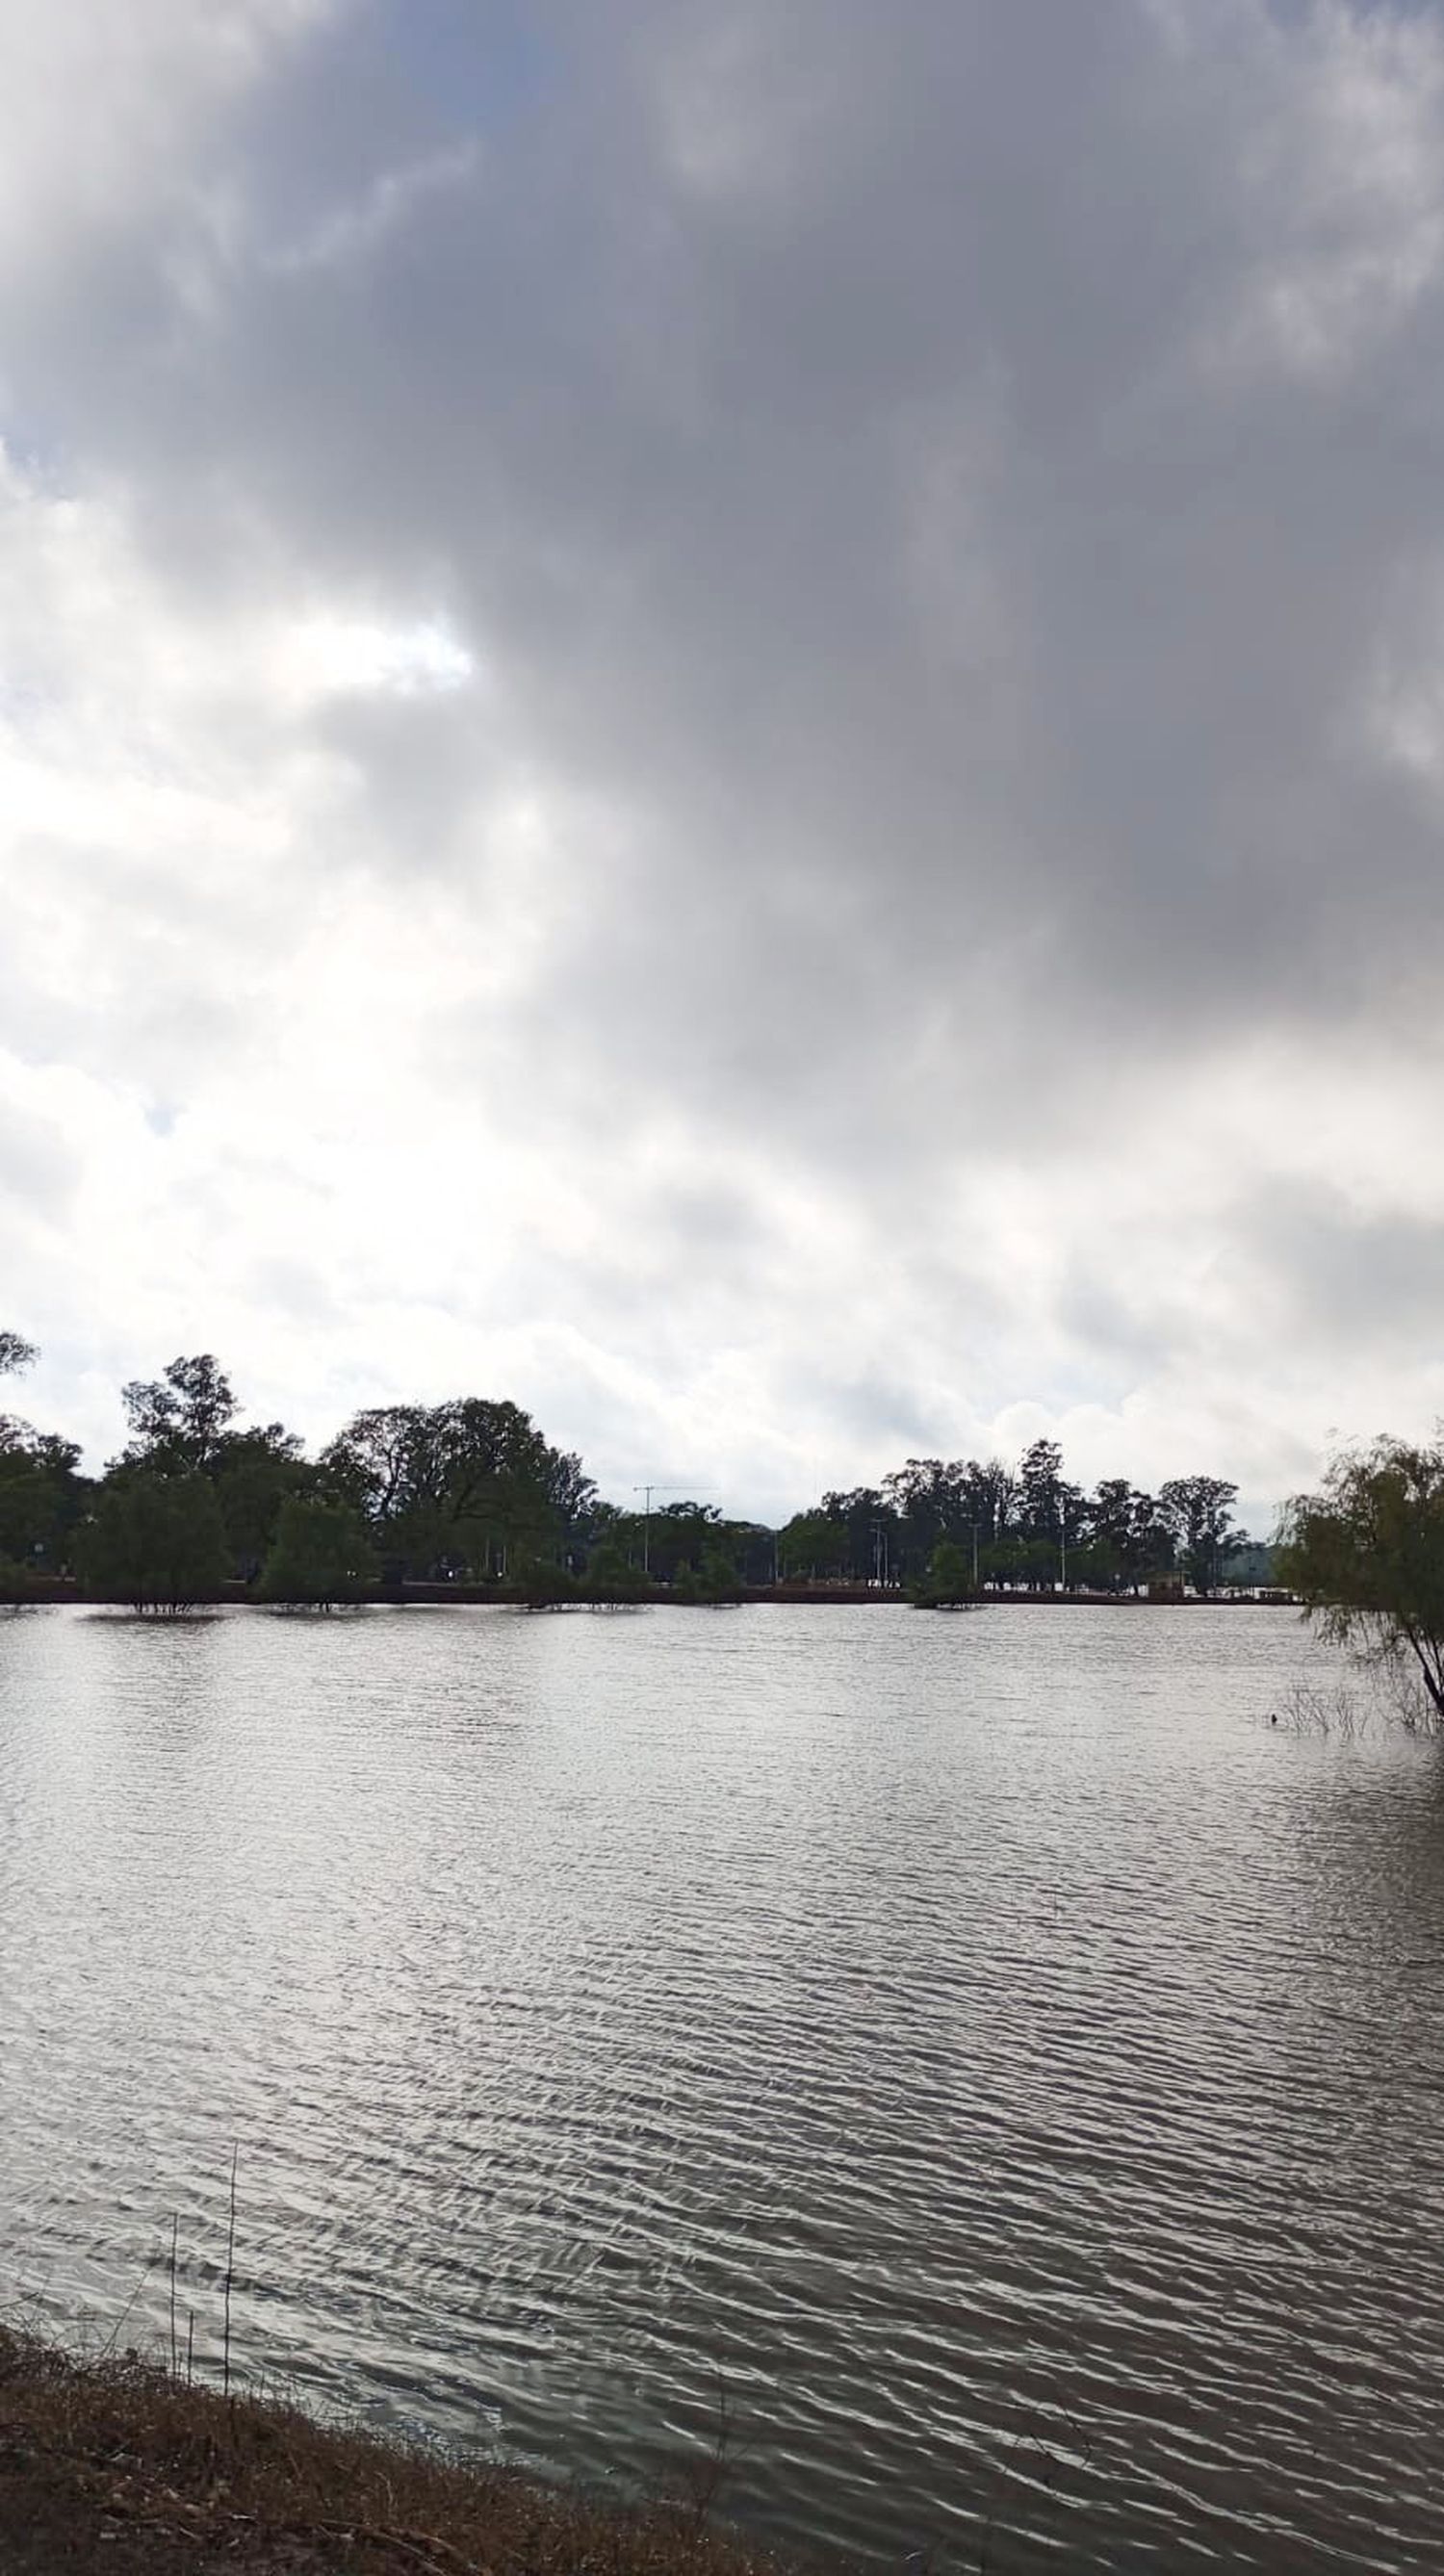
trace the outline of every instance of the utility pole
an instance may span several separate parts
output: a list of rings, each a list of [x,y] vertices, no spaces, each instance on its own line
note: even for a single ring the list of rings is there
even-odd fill
[[[633,1486],[633,1492],[642,1491],[644,1495],[643,1570],[644,1578],[649,1580],[649,1532],[651,1499],[654,1487],[650,1482],[642,1486]]]

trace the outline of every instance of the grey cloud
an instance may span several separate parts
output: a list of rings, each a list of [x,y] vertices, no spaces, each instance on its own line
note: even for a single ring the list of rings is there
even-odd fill
[[[297,728],[351,782],[295,855],[295,914],[368,883],[449,910],[448,959],[475,957],[475,993],[441,1000],[415,1051],[428,1078],[501,1114],[534,1151],[595,1155],[587,1185],[603,1220],[635,1212],[604,1157],[667,1110],[688,1131],[695,1179],[640,1210],[638,1260],[553,1261],[554,1295],[639,1335],[634,1289],[709,1256],[722,1276],[692,1322],[784,1309],[794,1236],[730,1177],[750,1157],[781,1194],[797,1172],[856,1215],[856,1259],[888,1284],[880,1338],[919,1332],[921,1388],[962,1349],[1002,1404],[1010,1255],[949,1249],[956,1175],[1064,1149],[1107,1175],[1141,1119],[1266,1028],[1307,1055],[1340,1028],[1388,1027],[1403,978],[1432,1003],[1444,746],[1444,550],[1436,528],[1444,364],[1444,53],[1429,13],[1200,0],[1084,11],[1037,0],[882,9],[875,0],[559,0],[539,13],[376,4],[288,26],[265,78],[175,128],[164,174],[105,224],[55,222],[6,296],[10,385],[71,470],[124,497],[150,562],[178,605],[331,602],[401,624],[442,617],[476,655],[477,685],[435,698],[333,696]],[[1243,1188],[1223,1220],[1240,1280],[1319,1277],[1307,1314],[1321,1334],[1414,1310],[1433,1255],[1403,1227],[1364,1261],[1353,1221]],[[1051,1322],[1110,1399],[1188,1340],[1187,1300],[1142,1312],[1110,1283],[1108,1241],[1061,1262]],[[822,1369],[839,1422],[932,1446],[928,1404],[854,1357]],[[179,1081],[186,1005],[170,991],[105,1033]],[[529,791],[558,818],[546,857],[498,859],[497,802]],[[256,1005],[199,979],[208,1045],[244,1056]],[[511,1290],[539,1277],[519,1244]],[[536,920],[514,928],[534,868]]]
[[[152,494],[225,472],[323,574],[366,559],[405,590],[433,563],[504,666],[512,703],[540,758],[626,797],[664,858],[642,940],[592,901],[554,975],[615,1075],[617,996],[647,995],[691,1027],[705,1097],[734,1012],[755,1034],[759,1076],[803,1092],[854,1043],[876,1050],[921,1002],[956,1015],[959,1064],[981,1022],[1022,1096],[1057,1027],[1140,1050],[1197,1044],[1258,1017],[1353,1012],[1430,917],[1438,825],[1424,798],[1359,740],[1361,697],[1407,615],[1438,464],[1427,409],[1440,361],[1437,281],[1426,275],[1405,328],[1375,330],[1331,372],[1290,374],[1285,352],[1226,354],[1268,282],[1328,305],[1329,266],[1372,251],[1382,218],[1366,192],[1309,210],[1322,19],[1281,40],[1255,9],[1228,8],[1180,61],[1130,9],[1098,25],[1029,5],[919,14],[880,51],[873,10],[787,12],[790,55],[848,64],[788,186],[750,196],[686,187],[666,161],[651,67],[715,33],[715,13],[559,13],[559,55],[593,82],[584,108],[562,74],[461,195],[426,202],[341,276],[279,278],[257,251],[223,282],[215,329],[187,339],[160,307],[141,404],[116,426]],[[760,40],[734,81],[733,118],[767,129],[776,47]],[[841,1013],[825,954],[834,906],[869,971]],[[789,996],[780,1067],[757,998],[775,984]],[[953,474],[963,495],[919,529],[919,494]],[[390,794],[398,753],[372,735],[379,795]],[[435,813],[397,848],[403,870],[438,833]],[[427,792],[465,798],[465,758]]]
[[[1375,1343],[1392,1344],[1400,1359],[1438,1363],[1444,1355],[1444,1213],[1430,1217],[1395,1209],[1381,1213],[1353,1204],[1342,1192],[1297,1181],[1274,1186],[1250,1207],[1238,1233],[1247,1247],[1246,1264],[1253,1271],[1260,1310],[1285,1331],[1300,1328],[1345,1352]]]

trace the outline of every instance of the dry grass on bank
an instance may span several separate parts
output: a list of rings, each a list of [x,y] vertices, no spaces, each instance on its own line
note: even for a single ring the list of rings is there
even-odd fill
[[[695,2504],[625,2509],[576,2491],[550,2490],[506,2469],[470,2466],[320,2425],[293,2408],[186,2385],[134,2353],[88,2360],[0,2327],[0,2571],[10,2576],[219,2576],[226,2570],[245,2576],[347,2576],[779,2576],[778,2563],[710,2526],[704,2485]]]

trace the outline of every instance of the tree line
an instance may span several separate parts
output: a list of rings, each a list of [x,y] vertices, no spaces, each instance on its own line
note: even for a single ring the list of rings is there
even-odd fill
[[[410,1582],[492,1584],[521,1599],[628,1601],[662,1585],[676,1598],[721,1602],[774,1582],[878,1583],[944,1602],[995,1587],[1126,1592],[1183,1581],[1203,1594],[1217,1589],[1251,1543],[1233,1527],[1234,1485],[1206,1475],[1169,1480],[1152,1495],[1114,1478],[1087,1492],[1067,1479],[1058,1444],[1037,1440],[1018,1463],[911,1459],[876,1486],[831,1493],[777,1530],[690,1499],[632,1512],[602,1500],[576,1453],[554,1447],[517,1404],[480,1397],[362,1409],[313,1457],[282,1423],[246,1424],[230,1378],[213,1354],[177,1357],[152,1381],[132,1381],[121,1390],[128,1440],[98,1479],[82,1474],[77,1444],[0,1413],[0,1597],[21,1598],[46,1576],[73,1574],[89,1593],[151,1609],[181,1608],[241,1583],[271,1602],[343,1603]],[[0,1372],[22,1372],[36,1354],[18,1334],[0,1331]]]
[[[1013,1469],[1001,1461],[910,1459],[876,1486],[825,1494],[816,1509],[796,1516],[778,1535],[779,1568],[785,1575],[918,1585],[949,1583],[956,1592],[993,1588],[1130,1592],[1182,1582],[1202,1594],[1215,1592],[1245,1553],[1266,1580],[1266,1554],[1233,1525],[1237,1485],[1202,1473],[1167,1480],[1154,1495],[1120,1478],[1101,1481],[1091,1493],[1067,1479],[1060,1445],[1039,1438]]]

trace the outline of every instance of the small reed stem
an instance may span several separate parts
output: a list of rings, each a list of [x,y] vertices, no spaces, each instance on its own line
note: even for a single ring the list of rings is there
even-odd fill
[[[229,2394],[231,2323],[231,2300],[234,2272],[238,2145],[234,2143],[230,2178],[227,2264],[224,2285],[223,2350],[223,2394]]]

